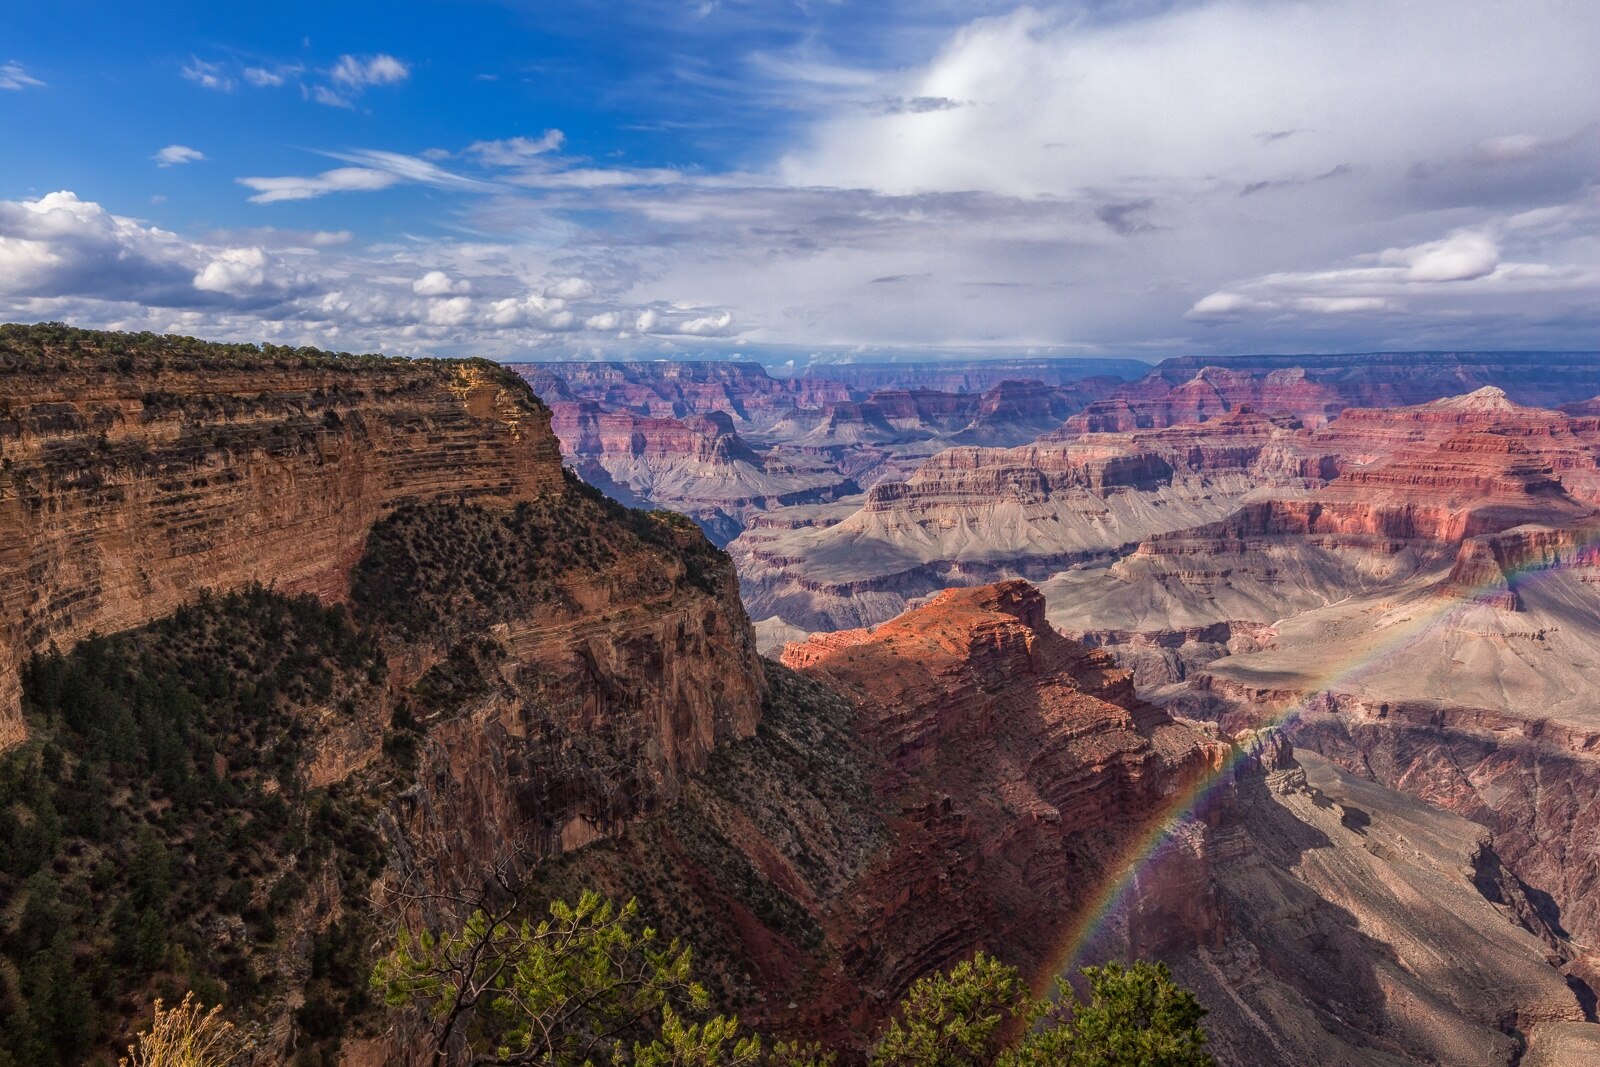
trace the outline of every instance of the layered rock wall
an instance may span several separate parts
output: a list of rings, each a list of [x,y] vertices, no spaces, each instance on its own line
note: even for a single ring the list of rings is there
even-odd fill
[[[514,379],[486,361],[420,362],[327,356],[195,355],[155,342],[115,355],[116,335],[86,335],[72,347],[0,343],[0,742],[20,739],[18,669],[31,653],[55,643],[67,646],[88,633],[118,631],[164,615],[203,588],[222,590],[256,582],[338,598],[372,522],[403,502],[466,500],[503,504],[533,499],[561,485],[560,460],[546,410]]]

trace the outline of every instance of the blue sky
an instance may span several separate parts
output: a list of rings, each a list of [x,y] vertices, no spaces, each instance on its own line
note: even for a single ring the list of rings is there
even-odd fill
[[[1586,2],[1275,0],[1046,4],[648,0],[636,3],[27,4],[7,13],[0,43],[0,131],[11,150],[0,171],[0,316],[403,352],[539,356],[754,354],[768,359],[955,353],[1111,354],[1462,347],[1594,347],[1600,329],[1600,7]]]

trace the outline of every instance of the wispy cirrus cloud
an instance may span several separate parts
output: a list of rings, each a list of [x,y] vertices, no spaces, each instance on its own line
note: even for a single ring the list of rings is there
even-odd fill
[[[345,167],[328,170],[312,176],[244,177],[236,180],[256,192],[248,198],[251,203],[265,204],[286,201],[312,199],[338,192],[373,191],[385,189],[398,184],[401,179],[388,171],[362,167]]]
[[[28,74],[22,65],[13,60],[0,65],[0,90],[19,91],[31,88],[40,88],[46,86],[43,81]]]

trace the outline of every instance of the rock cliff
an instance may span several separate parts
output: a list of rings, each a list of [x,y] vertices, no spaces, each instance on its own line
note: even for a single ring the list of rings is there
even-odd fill
[[[405,502],[469,499],[498,505],[531,500],[561,487],[560,463],[545,408],[498,366],[484,361],[418,362],[244,346],[207,346],[181,339],[11,327],[0,339],[0,744],[20,739],[17,668],[28,655],[55,642],[65,647],[88,633],[118,631],[165,615],[202,588],[222,590],[259,582],[338,599],[372,523]]]
[[[682,802],[611,842],[570,857],[546,873],[551,893],[590,883],[640,897],[665,930],[709,947],[714,978],[747,1020],[782,1033],[827,1038],[858,1049],[909,982],[982,946],[1044,977],[1069,922],[1079,917],[1112,858],[1147,830],[1167,797],[1207,771],[1223,747],[1135,699],[1128,676],[1103,655],[1066,641],[1045,622],[1041,595],[1025,582],[1007,584],[951,591],[875,630],[822,636],[787,648],[783,659],[799,673],[775,665],[767,710],[755,739],[716,752],[710,773],[688,785]]]
[[[445,895],[474,891],[508,857],[523,871],[671,808],[720,747],[752,736],[767,685],[729,563],[686,518],[627,510],[563,471],[546,410],[518,379],[485,362],[408,362],[44,327],[5,329],[0,376],[0,432],[6,464],[0,515],[12,751],[0,754],[0,795],[44,806],[23,816],[0,810],[0,891],[18,907],[0,918],[0,945],[11,951],[17,918],[45,914],[60,882],[59,989],[95,1006],[87,1039],[125,1048],[127,1024],[159,984],[208,983],[259,1041],[261,1065],[323,1053],[375,1025],[363,978],[381,925],[409,917],[457,921]],[[150,892],[122,885],[134,843],[173,857],[183,910],[166,921],[167,954],[119,949],[141,920],[120,911]],[[15,787],[44,773],[59,778],[58,795]],[[14,850],[19,827],[48,824],[57,829]],[[18,662],[52,643],[64,649],[19,673]],[[89,632],[115,630],[116,640],[77,642]],[[119,966],[88,968],[109,951]],[[202,596],[244,586],[243,596]]]

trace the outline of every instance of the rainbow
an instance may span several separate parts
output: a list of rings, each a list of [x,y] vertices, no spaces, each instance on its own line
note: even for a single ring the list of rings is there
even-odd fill
[[[1107,868],[1114,873],[1098,886],[1094,895],[1087,899],[1049,960],[1051,976],[1068,976],[1086,961],[1085,954],[1126,908],[1140,874],[1158,861],[1177,841],[1176,832],[1227,787],[1240,764],[1259,754],[1250,746],[1234,745],[1224,760],[1168,799],[1148,830],[1135,837]],[[1487,594],[1501,590],[1500,580],[1457,591],[1456,595],[1389,627],[1378,641],[1347,662],[1333,667],[1308,681],[1305,697],[1264,720],[1257,728],[1289,729],[1325,695],[1352,686],[1416,645],[1435,628],[1456,623]],[[1502,572],[1509,588],[1516,590],[1538,582],[1561,569],[1564,561],[1530,552],[1531,558]],[[1595,526],[1570,547],[1569,558],[1590,562],[1600,542],[1600,525]]]

